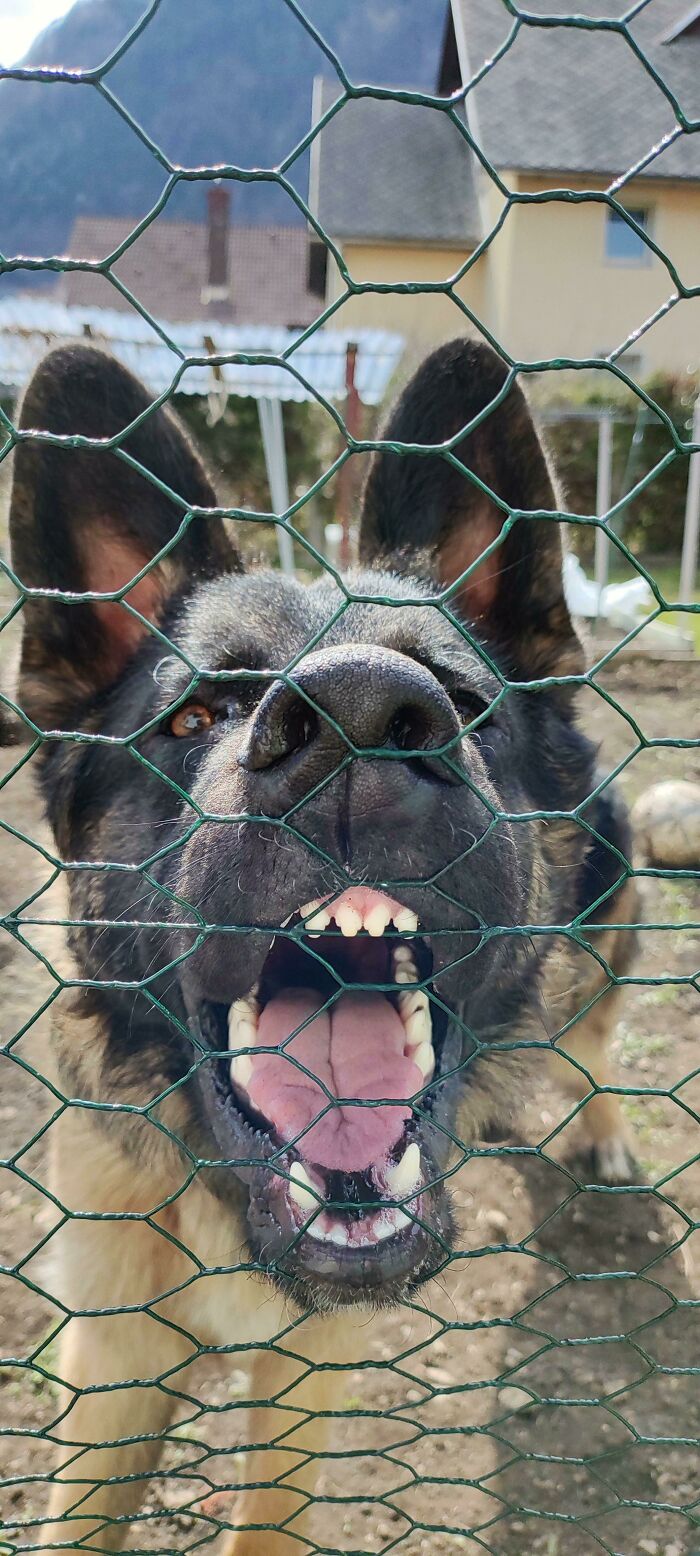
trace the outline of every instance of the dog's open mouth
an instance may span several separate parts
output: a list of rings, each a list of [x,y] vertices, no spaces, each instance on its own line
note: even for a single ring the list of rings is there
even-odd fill
[[[272,943],[253,989],[228,1008],[217,1007],[218,1044],[227,1042],[228,1058],[221,1065],[218,1084],[259,1156],[278,1167],[267,1196],[277,1223],[285,1219],[293,1242],[320,1245],[346,1267],[357,1254],[387,1253],[426,1236],[427,1184],[434,1175],[425,1140],[439,1076],[446,1015],[432,988],[433,955],[414,912],[381,891],[357,886],[336,897],[304,904],[287,922]]]

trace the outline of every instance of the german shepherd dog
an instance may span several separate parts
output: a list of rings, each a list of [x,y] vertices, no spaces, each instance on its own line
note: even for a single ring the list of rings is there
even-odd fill
[[[71,895],[67,979],[51,1037],[57,1087],[69,1103],[53,1129],[52,1194],[70,1214],[57,1230],[50,1290],[69,1315],[57,1368],[66,1385],[53,1502],[38,1543],[118,1550],[200,1347],[242,1354],[252,1365],[247,1488],[238,1495],[226,1556],[296,1553],[327,1414],[337,1406],[333,1367],[368,1308],[397,1303],[447,1262],[456,1237],[447,1178],[479,1139],[522,1107],[529,1069],[553,1059],[565,1087],[579,1099],[596,1173],[615,1181],[632,1168],[604,1051],[630,939],[612,921],[628,911],[625,813],[595,777],[593,748],[576,725],[576,689],[584,661],[562,591],[562,551],[553,480],[523,394],[488,347],[460,339],[430,355],[397,402],[371,460],[359,524],[359,568],[304,585],[271,570],[245,570],[201,461],[179,423],[117,362],[86,346],[54,350],[38,367],[23,404],[11,503],[13,567],[27,590],[18,700],[33,725],[50,733],[41,750],[43,793]],[[565,931],[576,920],[585,944]]]

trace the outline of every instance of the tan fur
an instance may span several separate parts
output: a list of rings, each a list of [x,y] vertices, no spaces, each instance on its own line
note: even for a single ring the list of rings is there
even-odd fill
[[[160,1459],[161,1442],[142,1440],[165,1431],[188,1384],[188,1369],[200,1345],[245,1347],[274,1340],[288,1327],[291,1317],[280,1294],[244,1269],[212,1277],[197,1272],[244,1263],[243,1232],[196,1180],[165,1210],[154,1210],[175,1188],[151,1170],[136,1178],[117,1142],[101,1134],[86,1111],[73,1107],[59,1120],[52,1162],[52,1189],[67,1208],[117,1219],[70,1221],[54,1235],[54,1271],[46,1287],[71,1310],[147,1306],[148,1312],[75,1317],[63,1332],[58,1370],[65,1383],[56,1435],[62,1445],[50,1509],[51,1524],[38,1538],[61,1543],[80,1540],[80,1550],[120,1550],[129,1519],[144,1498],[146,1480]],[[247,1438],[261,1447],[247,1458],[246,1481],[268,1483],[236,1499],[235,1518],[239,1523],[284,1525],[293,1519],[295,1537],[241,1531],[230,1538],[224,1556],[288,1556],[305,1551],[300,1536],[328,1430],[322,1411],[337,1408],[338,1374],[311,1366],[348,1357],[348,1337],[359,1324],[362,1348],[366,1345],[366,1312],[353,1320],[344,1316],[342,1347],[338,1322],[332,1318],[304,1320],[270,1351],[256,1351],[251,1378],[251,1399],[280,1399],[279,1407],[261,1405],[251,1411]],[[109,1389],[108,1384],[162,1377],[167,1373],[167,1387]],[[117,1447],[92,1449],[89,1444],[139,1438]],[[284,1436],[285,1447],[263,1447]],[[117,1477],[138,1477],[123,1484],[113,1483]],[[125,1520],[111,1528],[104,1519]]]
[[[602,932],[581,931],[584,939],[589,939],[595,955],[580,948],[575,952],[573,985],[561,988],[561,963],[550,961],[547,991],[550,1013],[554,1013],[561,1036],[555,1038],[555,1048],[550,1057],[550,1067],[555,1082],[567,1095],[585,1103],[578,1116],[582,1149],[591,1153],[601,1172],[605,1173],[607,1163],[613,1178],[633,1170],[629,1132],[621,1111],[619,1096],[604,1089],[615,1084],[608,1048],[625,992],[614,980],[625,972],[634,950],[634,932],[613,926]],[[613,899],[616,924],[635,922],[636,888],[630,881]],[[604,921],[605,907],[594,916],[600,922]]]
[[[322,1362],[336,1363],[349,1357],[351,1341],[360,1339],[353,1324],[341,1319],[329,1319],[310,1327],[311,1335],[297,1332],[288,1344],[308,1357],[308,1363],[284,1356],[278,1349],[257,1352],[251,1375],[251,1396],[256,1401],[278,1399],[279,1405],[254,1405],[249,1412],[247,1433],[251,1444],[264,1444],[247,1456],[245,1483],[264,1482],[259,1488],[244,1492],[235,1504],[235,1522],[253,1527],[236,1533],[224,1544],[222,1556],[301,1556],[310,1548],[302,1539],[319,1471],[319,1458],[326,1448],[331,1423],[326,1413],[337,1409],[342,1373],[318,1365]],[[277,1532],[255,1529],[255,1525],[272,1524]],[[368,1340],[365,1326],[360,1344],[366,1348]]]
[[[48,1544],[80,1541],[81,1550],[119,1550],[160,1456],[159,1437],[171,1422],[199,1345],[242,1346],[273,1341],[290,1323],[283,1297],[245,1269],[244,1230],[196,1177],[191,1182],[178,1149],[152,1120],[117,1112],[106,1127],[94,1114],[74,1105],[52,1126],[52,1190],[66,1209],[115,1219],[71,1219],[53,1235],[53,1275],[44,1285],[70,1310],[148,1306],[148,1312],[73,1318],[63,1333],[58,1370],[66,1384],[56,1436],[63,1445],[50,1507],[51,1524],[42,1536]],[[305,1556],[303,1533],[329,1425],[323,1413],[337,1409],[338,1373],[303,1361],[338,1363],[368,1348],[367,1313],[305,1321],[271,1349],[254,1352],[250,1386],[252,1405],[246,1439],[258,1448],[247,1456],[245,1482],[258,1487],[233,1499],[231,1521],[246,1526],[226,1539],[221,1556]],[[585,1146],[610,1161],[629,1160],[626,1130],[617,1098],[597,1089],[612,1084],[606,1045],[622,996],[596,958],[567,939],[547,963],[544,1005],[549,1026],[561,1031],[581,1009],[591,1008],[556,1041],[549,1062],[554,1083],[576,1099],[588,1098],[580,1116]],[[474,1139],[501,1091],[513,1098],[513,1055],[495,1053],[478,1062],[457,1131],[462,1139]],[[55,1022],[53,1057],[77,1063],[82,1079],[98,1089],[103,1038],[95,1018],[78,1018],[69,1005]],[[597,954],[619,975],[631,955],[631,933],[612,928],[589,935]],[[149,1097],[150,1080],[131,1071],[109,1101],[142,1105]],[[158,1120],[178,1139],[187,1112],[183,1097],[176,1090],[158,1110]],[[615,918],[624,923],[634,919],[634,887],[628,886],[615,901]],[[109,1389],[110,1383],[157,1378],[168,1373],[167,1387]],[[91,1443],[136,1438],[122,1446],[93,1449]],[[120,1134],[128,1126],[131,1135],[128,1155]],[[228,1273],[211,1277],[202,1272],[223,1267]],[[110,1528],[105,1518],[125,1520]]]

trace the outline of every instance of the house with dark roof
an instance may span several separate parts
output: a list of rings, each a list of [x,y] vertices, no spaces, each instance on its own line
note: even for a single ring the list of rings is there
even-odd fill
[[[500,0],[450,0],[436,94],[453,109],[368,96],[348,100],[324,123],[313,145],[310,206],[340,250],[358,292],[348,295],[340,317],[398,328],[421,348],[480,321],[516,360],[585,359],[614,354],[635,377],[660,369],[682,372],[700,370],[700,296],[686,297],[683,289],[700,288],[700,126],[700,44],[700,5],[684,6],[682,0],[652,0],[637,9],[620,0],[530,0],[519,17]],[[318,82],[313,102],[316,124],[342,95],[336,82]],[[348,290],[333,260],[328,265],[327,298],[334,301]],[[391,281],[404,283],[400,297],[382,290]]]
[[[304,328],[322,312],[325,280],[314,268],[314,252],[304,227],[241,225],[231,220],[229,188],[215,182],[207,186],[206,221],[169,221],[164,213],[146,227],[112,264],[113,272],[155,319],[180,323],[208,318],[232,325]],[[135,217],[80,216],[74,223],[68,250],[71,259],[101,261],[117,252],[139,225]],[[70,305],[130,310],[132,304],[107,278],[93,271],[71,270],[62,273],[55,297]]]

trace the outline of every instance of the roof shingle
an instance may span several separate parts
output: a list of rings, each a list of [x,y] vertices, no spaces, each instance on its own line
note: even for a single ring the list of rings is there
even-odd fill
[[[495,168],[617,176],[640,163],[678,123],[673,107],[621,32],[566,25],[539,25],[523,20],[508,50],[467,95],[467,111],[471,127]],[[690,120],[700,116],[700,39],[688,32],[668,41],[681,18],[681,0],[651,0],[629,24],[629,35],[643,50]],[[464,82],[472,79],[503,44],[514,25],[514,17],[499,0],[451,0]],[[649,162],[644,177],[700,179],[700,132],[682,134]],[[619,20],[631,9],[627,0],[528,0],[527,13],[532,16]]]
[[[348,100],[317,136],[312,147],[310,207],[332,238],[374,239],[438,243],[470,248],[478,241],[479,226],[472,151],[459,130],[440,110],[390,99],[361,98]],[[314,102],[317,120],[330,108],[339,95],[338,82],[317,81]]]

